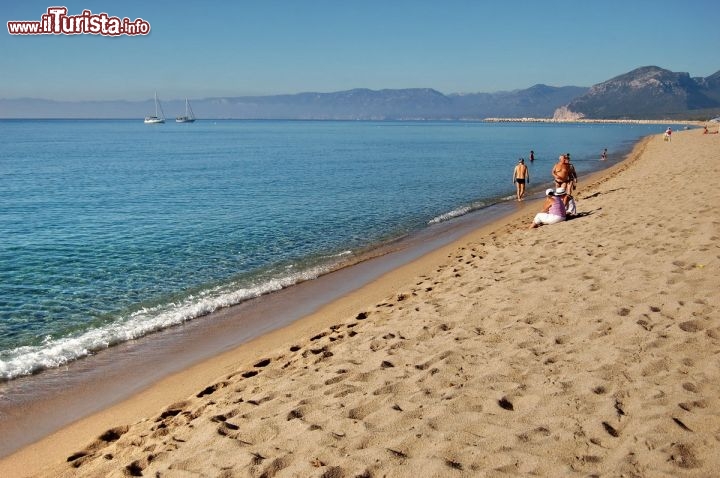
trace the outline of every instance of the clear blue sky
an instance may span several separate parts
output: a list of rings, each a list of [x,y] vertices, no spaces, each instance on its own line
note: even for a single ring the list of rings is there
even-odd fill
[[[720,70],[720,1],[716,0],[621,0],[586,1],[570,0],[463,1],[383,0],[242,0],[222,2],[202,1],[49,1],[26,0],[0,2],[0,98],[36,97],[63,100],[90,99],[147,99],[157,90],[163,99],[337,91],[361,87],[373,89],[427,87],[444,92],[488,92],[526,88],[536,84],[590,86],[641,66],[652,65],[705,77]],[[140,17],[149,22],[152,30],[148,36],[114,38],[91,35],[56,35],[18,36],[7,33],[6,21],[40,19],[49,6],[66,6],[71,14],[79,15],[84,9],[132,20]]]

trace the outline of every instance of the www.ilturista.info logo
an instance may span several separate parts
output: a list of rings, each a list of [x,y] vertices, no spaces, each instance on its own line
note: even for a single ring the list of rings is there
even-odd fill
[[[88,34],[114,36],[127,35],[147,35],[150,31],[150,24],[140,17],[132,21],[127,18],[112,17],[104,13],[94,14],[89,10],[85,10],[79,15],[67,15],[67,7],[51,7],[47,9],[47,13],[42,15],[40,21],[7,21],[8,32],[13,35],[39,35],[46,34],[65,35]]]

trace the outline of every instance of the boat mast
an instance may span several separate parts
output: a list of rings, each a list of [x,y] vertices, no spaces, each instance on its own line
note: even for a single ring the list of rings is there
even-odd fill
[[[157,97],[157,92],[155,92],[156,113],[156,117],[158,117],[164,120],[164,113],[162,109],[162,107]],[[161,114],[162,115],[158,116],[158,108]]]

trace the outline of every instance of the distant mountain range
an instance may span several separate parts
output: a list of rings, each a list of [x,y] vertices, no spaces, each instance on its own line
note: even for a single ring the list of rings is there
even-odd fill
[[[200,120],[204,118],[265,119],[366,120],[415,119],[481,119],[491,116],[523,116],[550,117],[559,105],[565,104],[588,90],[581,87],[552,87],[544,85],[537,85],[527,89],[492,93],[455,94],[445,95],[433,89],[395,89],[380,90],[358,89],[327,93],[304,93],[287,95],[228,97],[190,100],[195,114]],[[141,102],[117,101],[85,101],[69,102],[24,98],[20,99],[0,99],[0,117],[9,118],[141,118],[155,111],[153,100]],[[162,107],[169,120],[184,111],[184,100],[162,101]]]
[[[432,89],[395,89],[380,90],[358,89],[328,93],[304,93],[285,95],[208,98],[191,100],[195,114],[200,119],[303,119],[326,120],[456,120],[460,119],[479,120],[491,117],[575,118],[620,119],[706,119],[720,114],[720,71],[707,78],[692,78],[686,73],[675,73],[652,66],[640,68],[589,88],[573,86],[556,87],[539,84],[526,89],[491,93],[444,94]],[[155,110],[153,100],[139,101],[58,101],[29,98],[0,99],[0,118],[120,118],[141,119]],[[184,99],[161,102],[168,120],[184,112]]]

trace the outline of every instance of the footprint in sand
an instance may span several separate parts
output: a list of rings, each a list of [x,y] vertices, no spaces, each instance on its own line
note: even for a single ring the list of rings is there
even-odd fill
[[[209,386],[204,389],[197,394],[196,395],[197,398],[201,398],[207,395],[211,395],[212,394],[219,389],[227,385],[227,382],[223,382],[221,383],[217,383]]]
[[[606,421],[602,421],[602,425],[606,432],[613,437],[617,438],[620,434],[619,431]]]
[[[679,328],[684,331],[690,333],[702,331],[705,327],[701,321],[697,319],[686,321],[679,324]]]
[[[263,368],[267,366],[271,363],[271,359],[267,358],[269,359],[264,359],[258,362],[253,366],[256,368]]]
[[[703,409],[707,408],[707,402],[704,400],[696,400],[698,401],[687,402],[683,402],[678,404],[679,407],[686,411],[691,412],[696,408]]]
[[[78,468],[88,461],[94,458],[99,450],[120,439],[123,435],[129,431],[129,426],[122,426],[110,429],[105,432],[96,440],[83,450],[75,453],[68,457],[66,461],[71,464],[74,468]]]
[[[498,405],[502,408],[509,411],[513,411],[514,410],[514,406],[506,397],[502,397],[499,401],[498,399]]]
[[[673,443],[672,445],[663,451],[668,454],[668,461],[681,468],[686,469],[691,469],[700,467],[702,463],[697,457],[693,447],[690,445],[682,443]]]

